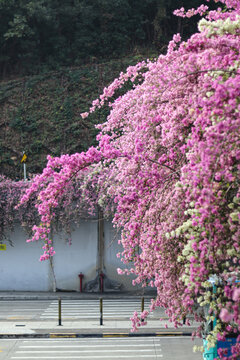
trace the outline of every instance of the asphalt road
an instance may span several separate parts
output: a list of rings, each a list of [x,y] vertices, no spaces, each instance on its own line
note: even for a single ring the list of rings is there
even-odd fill
[[[190,338],[182,337],[152,337],[130,338],[121,338],[102,338],[68,339],[24,339],[18,340],[12,339],[0,339],[0,360],[32,360],[43,359],[47,360],[54,359],[64,359],[69,360],[73,359],[102,360],[182,360],[202,360],[202,355],[199,353],[193,353],[193,344],[201,345],[200,339],[194,343]]]

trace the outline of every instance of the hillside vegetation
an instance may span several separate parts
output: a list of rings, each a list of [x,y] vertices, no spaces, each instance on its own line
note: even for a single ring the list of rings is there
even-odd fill
[[[130,65],[136,64],[139,60],[154,57],[160,53],[164,53],[168,42],[176,32],[180,32],[183,38],[187,38],[196,28],[196,20],[176,18],[172,13],[174,9],[183,5],[188,7],[202,1],[171,0],[107,0],[28,0],[0,0],[0,7],[0,80],[0,159],[1,173],[13,179],[20,179],[24,176],[21,161],[23,150],[27,155],[27,175],[41,172],[46,162],[46,154],[57,156],[63,153],[73,153],[88,149],[89,145],[94,144],[96,132],[94,125],[106,119],[107,110],[103,109],[86,120],[82,120],[78,114],[88,110],[90,104],[113,79]]]
[[[134,64],[144,56],[137,55],[108,61],[104,63],[83,65],[78,67],[67,67],[55,72],[50,72],[32,76],[27,76],[9,81],[1,81],[0,86],[0,152],[1,172],[14,180],[23,178],[22,152],[25,151],[27,155],[27,169],[28,175],[40,172],[46,163],[46,158],[48,154],[55,156],[67,153],[81,152],[94,144],[96,132],[94,125],[101,122],[106,118],[107,110],[102,109],[84,121],[80,116],[80,112],[87,111],[91,103],[99,94],[103,88],[108,84],[123,70],[130,64]]]

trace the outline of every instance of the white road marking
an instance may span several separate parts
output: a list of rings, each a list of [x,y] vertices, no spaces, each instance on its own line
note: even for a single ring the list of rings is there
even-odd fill
[[[130,301],[108,300],[103,299],[103,303],[107,305],[119,306],[119,304],[122,306],[130,306],[141,305],[141,300],[131,301]],[[80,305],[78,304],[85,305],[85,306],[99,304],[99,300],[89,301],[80,300],[78,301],[67,301],[63,299],[62,302],[63,303],[67,305]],[[58,301],[52,301],[51,300],[50,305],[57,305],[58,303]],[[150,301],[146,301],[145,299],[145,305],[150,305],[151,303]]]
[[[63,352],[72,353],[90,353],[99,352],[99,349],[96,350],[92,349],[84,350],[80,349],[82,350],[65,350],[67,351],[61,350],[35,350],[23,351],[25,350],[16,351],[16,353],[21,354],[30,354],[35,353],[39,354],[46,353],[50,354],[53,353],[65,353]],[[136,352],[136,350],[134,349],[116,349],[116,352]],[[154,347],[153,349],[140,349],[141,352],[155,352],[155,351]],[[106,349],[102,351],[105,352],[108,350]]]
[[[88,313],[85,315],[81,313],[73,312],[63,312],[63,311],[61,312],[62,316],[65,316],[72,315],[77,316],[86,319],[86,318],[90,318],[99,317],[99,313],[94,313],[90,314]],[[111,313],[103,312],[103,317],[111,317],[113,318],[117,316],[127,316],[128,318],[133,314],[129,313],[120,313],[122,312],[115,313]],[[57,312],[52,313],[42,314],[41,317],[46,317],[44,318],[51,316],[55,316],[59,313]],[[15,315],[16,317],[16,314]]]
[[[22,311],[26,312],[25,311],[27,312],[30,311],[32,312],[37,311],[35,312],[39,311],[37,312],[41,311],[45,311],[45,308],[38,309],[38,308],[31,309],[27,308],[29,309],[19,308],[15,308],[17,309],[7,309],[5,310],[1,309],[0,312],[1,313],[5,314],[7,310],[8,313],[22,312]]]
[[[149,360],[153,360],[152,356],[151,358],[149,357],[153,355],[142,354],[132,355],[128,354],[130,355],[113,355],[93,356],[89,355],[83,356],[54,356],[40,357],[36,356],[32,357],[33,356],[28,357],[24,356],[24,357],[15,356],[11,358],[14,359],[88,359],[86,360],[95,359],[110,359],[117,358],[115,359],[124,358],[132,358],[136,359],[143,358],[149,358]],[[157,355],[156,359],[164,356],[162,355]]]
[[[51,345],[51,348],[79,348],[88,346],[88,344],[84,345]],[[22,345],[18,347],[21,348],[39,348],[39,345]],[[126,344],[122,343],[124,344],[107,344],[108,347],[113,347],[120,346],[118,347],[125,346],[126,346]],[[142,347],[146,348],[146,344],[145,343],[143,344],[131,344],[131,347]],[[97,345],[91,344],[91,348],[94,347],[104,347],[107,345],[105,344],[101,344]],[[48,348],[49,350],[49,345],[41,345],[41,348]],[[161,344],[154,344],[155,347],[161,347]]]
[[[89,344],[90,342],[94,343],[99,342],[117,342],[115,343],[124,342],[132,342],[130,343],[139,342],[143,343],[149,342],[153,342],[153,340],[156,340],[156,337],[149,337],[129,338],[123,338],[119,337],[121,338],[89,338],[85,340],[86,339],[76,339],[78,338],[72,339],[64,339],[64,343],[65,342],[78,342],[85,343]],[[40,342],[47,342],[51,343],[55,342],[58,343],[62,343],[63,339],[33,339],[31,340],[23,340],[23,343],[32,343],[33,341],[37,343]],[[160,338],[170,339],[168,338],[170,337],[167,336],[163,337]],[[186,337],[182,336],[177,337],[180,338],[185,338],[186,340]]]
[[[62,300],[62,316],[70,320],[75,318],[82,319],[93,319],[99,317],[99,300],[82,300],[68,301]],[[121,301],[117,300],[103,300],[103,315],[105,319],[112,319],[116,318],[125,317],[130,318],[135,310],[136,311],[141,312],[140,307],[140,300],[130,300],[132,301],[125,300]],[[58,302],[54,299],[49,305],[42,313],[40,316],[41,319],[44,319],[58,316]],[[145,309],[148,309],[150,304],[150,299],[145,302]],[[153,318],[153,313],[149,313],[149,318]]]
[[[18,349],[11,358],[13,360],[35,360],[42,359],[46,360],[57,359],[64,359],[69,360],[73,359],[86,360],[114,360],[121,359],[138,360],[142,359],[151,360],[155,360],[163,358],[160,341],[153,337],[139,338],[121,338],[73,339],[45,339],[23,340],[19,345]]]
[[[86,310],[97,311],[98,308],[99,310],[99,304],[95,306],[86,306],[86,307],[81,305],[75,306],[65,305],[63,302],[62,305],[65,309],[82,310]],[[121,311],[128,311],[129,309],[133,310],[138,309],[136,310],[140,310],[140,306],[131,306],[133,307],[127,306],[110,306],[105,304],[103,307],[104,308],[109,310],[109,309]],[[57,305],[56,306],[52,306],[48,307],[45,311],[49,311],[54,310],[58,308]],[[144,308],[147,309],[147,307]],[[42,310],[44,310],[43,308]]]
[[[0,318],[4,318],[8,320],[14,320],[16,316],[28,319],[37,317],[43,320],[56,318],[58,314],[58,299],[49,299],[47,300],[38,300],[24,301],[26,300],[12,301],[2,300],[2,306],[0,309]],[[62,299],[62,316],[69,320],[73,320],[77,319],[82,320],[88,318],[89,320],[99,318],[99,299],[94,299],[84,300],[78,299],[72,300]],[[117,299],[103,299],[103,311],[105,319],[130,318],[136,309],[140,313],[141,303],[141,298],[135,299],[124,299],[120,301]],[[151,303],[150,299],[145,299],[145,309],[149,309]],[[149,320],[154,316],[151,312],[149,315]]]

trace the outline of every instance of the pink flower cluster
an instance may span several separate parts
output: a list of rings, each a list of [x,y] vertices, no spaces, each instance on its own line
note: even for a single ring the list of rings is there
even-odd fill
[[[36,241],[40,239],[44,241],[43,248],[44,252],[40,259],[41,261],[49,259],[49,257],[54,255],[55,252],[52,245],[52,240],[49,238],[51,230],[51,224],[56,214],[55,214],[54,209],[56,209],[65,192],[69,190],[69,186],[77,176],[80,171],[84,171],[91,164],[97,163],[101,160],[102,156],[98,150],[94,148],[91,148],[85,153],[70,155],[63,155],[60,157],[53,158],[49,156],[47,165],[42,174],[35,177],[30,186],[22,197],[20,203],[20,205],[27,203],[35,195],[37,199],[35,206],[40,216],[40,225],[34,225],[32,229],[33,231],[33,236],[31,241]]]
[[[30,201],[17,212],[15,208],[29,185],[28,182],[20,181],[13,181],[9,179],[4,176],[0,175],[0,233],[0,237],[1,241],[11,241],[11,231],[15,230],[16,221],[20,222],[27,232],[31,234],[31,228],[39,219],[35,210],[34,212],[34,202]]]
[[[187,11],[185,11],[185,9],[183,7],[179,9],[174,11],[174,15],[181,17],[185,17],[189,18],[195,15],[199,15],[198,14],[202,16],[207,12],[209,6],[201,4],[197,9],[192,8]]]
[[[209,315],[218,318],[218,335],[240,331],[239,308],[239,283],[235,281],[239,275],[240,255],[240,194],[239,185],[240,163],[240,44],[237,23],[232,24],[240,15],[239,2],[234,0],[221,0],[229,9],[223,13],[219,10],[209,13],[208,26],[202,32],[194,34],[188,41],[180,43],[180,35],[175,35],[166,55],[160,55],[156,61],[141,63],[129,69],[104,90],[100,98],[94,101],[91,112],[109,102],[111,111],[105,123],[100,126],[99,145],[97,149],[92,148],[84,154],[67,155],[49,160],[48,164],[42,175],[37,176],[22,201],[26,200],[39,189],[37,208],[41,218],[41,225],[35,227],[33,240],[40,238],[47,242],[50,224],[54,216],[54,211],[69,182],[80,173],[86,173],[86,190],[92,182],[99,190],[98,201],[100,205],[113,201],[115,205],[114,225],[122,230],[121,242],[123,249],[121,254],[123,263],[129,266],[125,272],[135,274],[134,283],[157,287],[157,296],[151,306],[165,306],[167,314],[176,327],[181,326],[187,314],[193,313],[198,321],[202,322],[206,320],[203,315],[195,313],[196,303],[209,306]],[[112,103],[112,97],[130,78],[134,87]],[[209,288],[212,275],[217,279],[217,298]],[[195,10],[191,10],[189,14],[203,14],[207,9],[204,5]],[[132,319],[134,330],[141,324],[137,313]],[[47,244],[44,259],[52,255],[52,244]],[[221,28],[219,32],[207,32],[211,26]],[[222,18],[222,23],[213,23]],[[203,329],[200,325],[197,334]],[[238,344],[234,351],[239,349]]]

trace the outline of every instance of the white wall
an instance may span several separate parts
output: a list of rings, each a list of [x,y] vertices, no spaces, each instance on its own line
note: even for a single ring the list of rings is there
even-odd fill
[[[72,234],[72,244],[70,245],[63,239],[56,236],[54,238],[54,245],[56,253],[53,258],[55,272],[58,288],[68,290],[75,290],[79,291],[80,285],[78,274],[81,272],[85,275],[83,280],[84,284],[96,277],[97,242],[97,219],[88,219],[87,221],[81,220],[79,223],[79,227],[74,230]]]
[[[16,230],[11,236],[14,246],[10,246],[10,244],[6,243],[6,251],[0,251],[0,290],[19,290],[28,291],[30,290],[35,291],[39,290],[42,291],[50,289],[49,274],[49,267],[47,262],[40,262],[39,259],[42,249],[40,243],[26,243],[26,235],[23,231],[20,226],[16,226]]]
[[[49,261],[40,262],[39,258],[42,253],[42,242],[26,243],[27,236],[19,225],[16,225],[16,230],[10,236],[14,245],[12,248],[8,242],[6,251],[0,251],[0,290],[33,291],[52,291],[53,287],[52,274]],[[83,286],[89,281],[94,280],[96,276],[98,239],[98,227],[97,219],[89,218],[86,220],[81,220],[78,227],[72,233],[72,245],[70,246],[65,239],[55,235],[53,239],[56,253],[53,258],[53,262],[57,285],[57,288],[64,290],[72,290],[79,291],[81,286],[78,275],[81,271],[84,275]],[[132,286],[132,281],[133,277],[117,274],[117,268],[125,266],[116,255],[122,248],[117,241],[120,237],[116,232],[112,225],[111,221],[105,221],[104,226],[104,261],[105,267],[104,272],[109,279],[116,280],[123,284],[123,290],[134,290],[137,288]]]
[[[42,252],[42,241],[26,243],[27,236],[24,232],[21,227],[17,225],[15,231],[9,235],[14,245],[13,248],[8,242],[6,245],[6,251],[0,251],[0,290],[33,291],[52,291],[53,287],[52,273],[49,261],[38,261]],[[81,271],[84,275],[84,282],[92,280],[96,275],[97,243],[97,219],[88,219],[87,221],[81,220],[78,227],[72,232],[72,245],[66,242],[64,238],[55,235],[53,238],[56,253],[53,258],[53,262],[57,285],[58,289],[73,290],[79,291],[80,287],[78,275]]]
[[[136,277],[132,275],[119,275],[117,272],[117,268],[125,269],[126,268],[130,269],[130,264],[127,265],[122,262],[121,259],[116,256],[118,252],[122,253],[123,249],[122,245],[117,244],[121,236],[113,226],[111,221],[104,221],[104,257],[105,271],[108,277],[119,282],[123,285],[122,290],[135,290],[140,288],[132,285],[132,280]]]

